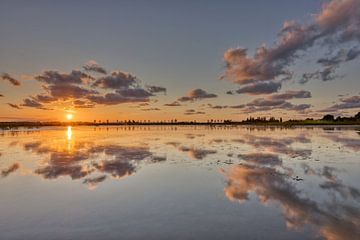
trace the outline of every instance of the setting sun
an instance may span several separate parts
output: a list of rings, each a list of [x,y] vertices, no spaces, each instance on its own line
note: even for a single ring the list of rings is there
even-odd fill
[[[72,120],[73,118],[73,114],[67,114],[66,116],[67,120]]]

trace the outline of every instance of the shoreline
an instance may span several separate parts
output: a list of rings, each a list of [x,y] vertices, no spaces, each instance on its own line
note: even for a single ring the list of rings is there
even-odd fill
[[[353,127],[360,127],[360,122],[340,122],[308,121],[292,121],[288,122],[262,122],[254,123],[236,122],[218,123],[196,122],[159,123],[100,123],[78,122],[0,122],[0,130],[8,130],[20,128],[25,128],[30,129],[37,128],[48,127],[87,126],[99,127],[108,126],[106,127],[113,126],[248,126],[271,127],[288,127],[307,126],[311,127],[320,126],[318,127],[325,126],[342,127],[346,126]]]

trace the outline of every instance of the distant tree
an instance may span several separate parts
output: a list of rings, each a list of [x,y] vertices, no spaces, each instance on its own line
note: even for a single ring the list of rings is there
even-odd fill
[[[335,119],[333,115],[328,114],[324,116],[322,120],[327,121],[334,121],[334,119]]]
[[[358,112],[355,116],[356,119],[360,119],[360,112]]]

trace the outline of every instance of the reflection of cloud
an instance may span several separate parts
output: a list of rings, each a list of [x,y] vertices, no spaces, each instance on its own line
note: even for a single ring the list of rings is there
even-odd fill
[[[105,175],[100,176],[91,178],[88,178],[84,179],[83,183],[88,185],[89,190],[90,189],[94,189],[96,188],[98,184],[104,181],[105,181],[107,176]]]
[[[149,162],[153,163],[166,160],[164,157],[154,157],[147,147],[139,146],[120,146],[111,144],[94,146],[93,144],[81,143],[75,145],[74,148],[76,151],[72,152],[68,151],[67,148],[62,149],[50,147],[44,143],[39,141],[24,143],[24,149],[40,155],[48,154],[49,156],[45,161],[44,165],[35,170],[35,173],[40,175],[47,179],[54,179],[63,176],[70,176],[72,180],[82,178],[94,172],[108,173],[117,178],[130,175],[136,171],[136,163],[149,158]],[[99,162],[88,163],[90,159],[93,159],[103,154],[106,154],[106,159]],[[90,187],[94,184],[94,179],[89,178],[86,182]]]
[[[360,139],[356,138],[343,137],[335,135],[336,134],[327,134],[329,135],[324,135],[324,137],[333,141],[337,143],[341,143],[344,147],[348,148],[354,151],[360,151]]]
[[[264,149],[269,152],[272,153],[284,154],[293,157],[301,157],[306,158],[310,156],[312,151],[308,149],[293,149],[291,145],[297,142],[306,143],[311,141],[302,135],[296,137],[288,138],[282,138],[278,139],[269,137],[259,137],[252,135],[245,135],[244,139],[234,140],[232,141],[236,141],[250,145],[258,149]]]
[[[14,172],[18,169],[20,168],[20,164],[19,163],[15,163],[13,164],[7,168],[2,170],[1,172],[1,176],[3,177],[7,177],[10,174]],[[0,155],[1,157],[1,153]]]
[[[128,176],[134,173],[135,173],[136,169],[134,165],[130,163],[125,161],[116,160],[112,160],[110,161],[103,161],[99,163],[94,163],[94,167],[101,172],[107,173],[111,174],[114,178],[120,178],[126,176]]]
[[[276,165],[280,165],[282,164],[282,160],[280,159],[278,155],[274,154],[266,153],[251,153],[247,154],[239,154],[238,157],[249,163],[251,163],[261,165],[269,165],[271,166]]]
[[[231,200],[237,200],[241,202],[249,200],[249,194],[252,192],[256,193],[262,203],[267,203],[271,201],[277,202],[281,204],[286,222],[288,228],[296,229],[308,224],[312,225],[317,227],[319,232],[325,239],[334,240],[357,239],[359,235],[360,219],[359,211],[350,206],[340,205],[337,201],[328,205],[321,205],[316,202],[304,197],[301,191],[297,190],[295,185],[289,181],[287,177],[279,173],[274,168],[259,167],[247,165],[238,165],[227,171],[228,182],[225,191],[226,196]]]
[[[167,145],[170,145],[174,147],[179,151],[188,153],[189,156],[194,159],[200,160],[206,157],[210,154],[214,154],[218,152],[214,150],[195,148],[193,147],[181,146],[180,143],[174,142],[168,142]]]
[[[117,160],[128,161],[134,160],[139,161],[143,160],[148,157],[152,157],[152,153],[149,151],[148,147],[134,146],[128,146],[108,145],[105,145],[101,146],[96,146],[91,148],[89,152],[96,153],[100,153],[104,152],[107,155],[114,156]]]
[[[89,172],[85,170],[79,165],[68,164],[64,165],[57,165],[52,164],[35,170],[35,173],[41,175],[46,179],[53,179],[57,178],[61,176],[70,176],[72,180],[73,179],[79,179],[84,177],[89,174]]]
[[[154,156],[151,158],[151,162],[155,163],[160,162],[166,161],[167,157],[165,156]]]
[[[337,192],[345,199],[349,198],[350,197],[357,200],[358,201],[360,201],[360,193],[359,189],[352,187],[344,185],[341,181],[328,181],[326,182],[321,184],[320,187],[324,189],[331,190]]]

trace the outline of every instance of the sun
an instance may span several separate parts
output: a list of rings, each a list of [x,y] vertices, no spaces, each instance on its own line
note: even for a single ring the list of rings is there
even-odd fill
[[[73,118],[73,114],[67,114],[66,116],[67,120],[72,120]]]

